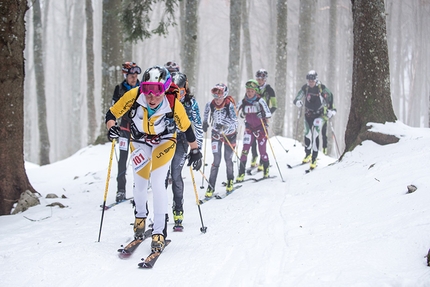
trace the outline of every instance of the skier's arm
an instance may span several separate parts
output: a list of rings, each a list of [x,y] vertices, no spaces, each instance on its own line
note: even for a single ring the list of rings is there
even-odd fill
[[[272,114],[274,113],[274,112],[277,108],[277,101],[274,89],[270,86],[267,86],[266,89],[269,96],[268,105]]]
[[[200,149],[202,148],[203,140],[203,131],[199,108],[197,101],[193,98],[191,101],[191,113],[192,111],[191,120],[192,121],[194,128],[194,132],[196,137],[197,143]]]

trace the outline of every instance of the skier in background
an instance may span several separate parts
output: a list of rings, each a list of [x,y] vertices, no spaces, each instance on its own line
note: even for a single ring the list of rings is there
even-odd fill
[[[210,198],[213,196],[219,168],[221,162],[222,152],[222,147],[224,144],[224,158],[226,165],[227,180],[226,191],[230,193],[233,189],[234,173],[232,158],[236,144],[238,122],[236,113],[235,112],[235,104],[233,98],[229,94],[228,87],[222,83],[218,83],[210,90],[214,99],[206,104],[204,112],[203,131],[206,132],[210,124],[211,126],[211,141],[212,151],[214,159],[211,168],[209,180],[209,185],[206,192],[205,197]]]
[[[277,108],[277,101],[276,97],[275,92],[271,86],[266,82],[268,77],[268,72],[264,69],[259,69],[255,75],[256,80],[259,86],[259,91],[256,93],[259,94],[261,98],[265,100],[267,105],[269,108],[272,115]],[[257,147],[256,145],[257,141],[253,141],[251,148],[252,155],[251,164],[251,168],[257,167],[257,160],[258,156],[257,151]],[[260,160],[258,166],[258,171],[263,171],[264,168],[262,160],[260,156]]]
[[[243,182],[245,175],[245,169],[249,150],[255,140],[257,142],[263,166],[263,178],[269,178],[269,159],[266,150],[267,139],[263,124],[267,126],[269,118],[271,117],[271,112],[264,99],[262,99],[258,93],[259,91],[259,86],[257,81],[253,79],[247,81],[245,85],[246,89],[246,94],[240,104],[238,109],[239,113],[243,114],[245,118],[245,130],[243,140],[243,144],[242,153],[240,159],[239,174],[235,182]]]
[[[182,170],[187,156],[188,146],[185,133],[181,132],[178,128],[177,133],[177,137],[176,150],[170,166],[170,171],[173,196],[173,202],[172,206],[175,225],[173,226],[174,231],[182,231],[183,227],[182,221],[184,217],[183,200],[184,184],[182,176]],[[193,126],[199,148],[201,151],[203,139],[203,133],[199,107],[197,102],[194,97],[190,92],[186,75],[180,72],[179,71],[179,67],[174,61],[170,61],[165,64],[165,66],[171,73],[173,81],[179,88],[179,98],[178,98],[183,105],[187,114],[187,115]]]
[[[120,202],[126,199],[126,180],[127,162],[129,151],[130,129],[130,119],[128,115],[124,115],[121,119],[119,124],[120,130],[120,137],[118,138],[119,150],[118,170],[117,181],[117,185],[116,202]],[[138,79],[138,75],[141,74],[141,68],[137,66],[135,62],[130,61],[122,64],[122,72],[124,76],[124,81],[116,86],[113,94],[112,101],[112,106],[128,91],[133,88],[138,87],[140,83]]]
[[[313,69],[306,74],[307,84],[302,86],[293,102],[300,109],[304,104],[305,110],[305,125],[304,129],[305,153],[305,157],[301,163],[306,163],[310,162],[310,169],[314,169],[317,165],[317,161],[319,146],[319,136],[320,130],[329,119],[336,114],[336,110],[333,105],[333,97],[331,91],[319,81],[317,73]]]

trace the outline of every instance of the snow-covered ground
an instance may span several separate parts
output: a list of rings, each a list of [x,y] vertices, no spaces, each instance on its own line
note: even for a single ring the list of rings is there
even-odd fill
[[[430,129],[411,128],[400,123],[374,126],[374,130],[402,137],[399,143],[383,146],[367,141],[345,156],[341,163],[335,163],[336,159],[319,154],[319,167],[309,174],[305,174],[306,165],[289,170],[286,165],[299,163],[305,154],[300,143],[294,148],[294,140],[281,137],[271,139],[278,166],[269,145],[268,150],[272,165],[270,173],[277,178],[256,183],[248,182],[230,196],[222,200],[213,199],[201,206],[204,225],[208,227],[206,235],[200,232],[201,222],[188,166],[184,168],[185,184],[185,230],[181,233],[171,233],[173,223],[169,222],[169,237],[173,241],[165,250],[153,270],[138,269],[137,263],[150,252],[150,240],[145,241],[128,261],[119,259],[116,250],[132,238],[133,209],[130,203],[123,203],[105,212],[101,240],[97,242],[99,231],[109,158],[110,144],[84,148],[68,159],[43,167],[28,165],[27,173],[34,188],[42,194],[41,204],[21,214],[0,217],[0,286],[430,286],[430,270],[425,257],[430,247],[430,182],[428,161],[430,157]],[[115,199],[117,166],[115,162],[112,169],[107,204]],[[200,198],[204,196],[201,173],[194,173]],[[217,191],[223,191],[221,184],[226,176],[222,165],[217,184]],[[64,194],[67,198],[45,199],[47,193]],[[128,172],[128,196],[132,195],[132,172]],[[418,188],[414,193],[407,194],[407,186],[413,184]],[[45,206],[54,202],[61,202],[66,208]],[[213,158],[208,147],[206,158],[209,165]],[[281,181],[278,165],[285,181]],[[209,166],[204,173],[209,176]]]

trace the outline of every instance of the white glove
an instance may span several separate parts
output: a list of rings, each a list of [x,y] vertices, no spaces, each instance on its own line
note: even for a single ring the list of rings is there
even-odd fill
[[[300,108],[303,106],[303,102],[301,100],[297,100],[299,101],[296,101],[296,105],[299,109]]]
[[[336,115],[336,110],[328,110],[327,113],[327,117],[330,118]]]

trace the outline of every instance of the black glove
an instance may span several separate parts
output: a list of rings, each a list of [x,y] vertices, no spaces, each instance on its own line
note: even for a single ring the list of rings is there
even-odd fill
[[[224,128],[225,127],[221,124],[216,124],[216,130],[217,130],[221,132],[223,132]]]
[[[256,113],[257,117],[261,119],[263,118],[263,115],[261,111],[260,111]]]
[[[108,131],[107,136],[109,141],[113,141],[115,138],[115,140],[119,138],[120,134],[120,127],[116,125],[112,126]]]
[[[191,166],[192,164],[193,169],[197,171],[198,169],[199,171],[202,165],[202,155],[199,149],[197,148],[194,149],[191,149],[187,157],[188,157],[188,165],[186,166]]]
[[[207,132],[208,126],[209,126],[207,122],[205,121],[204,120],[203,124],[202,128],[203,126],[203,131],[206,132]]]

